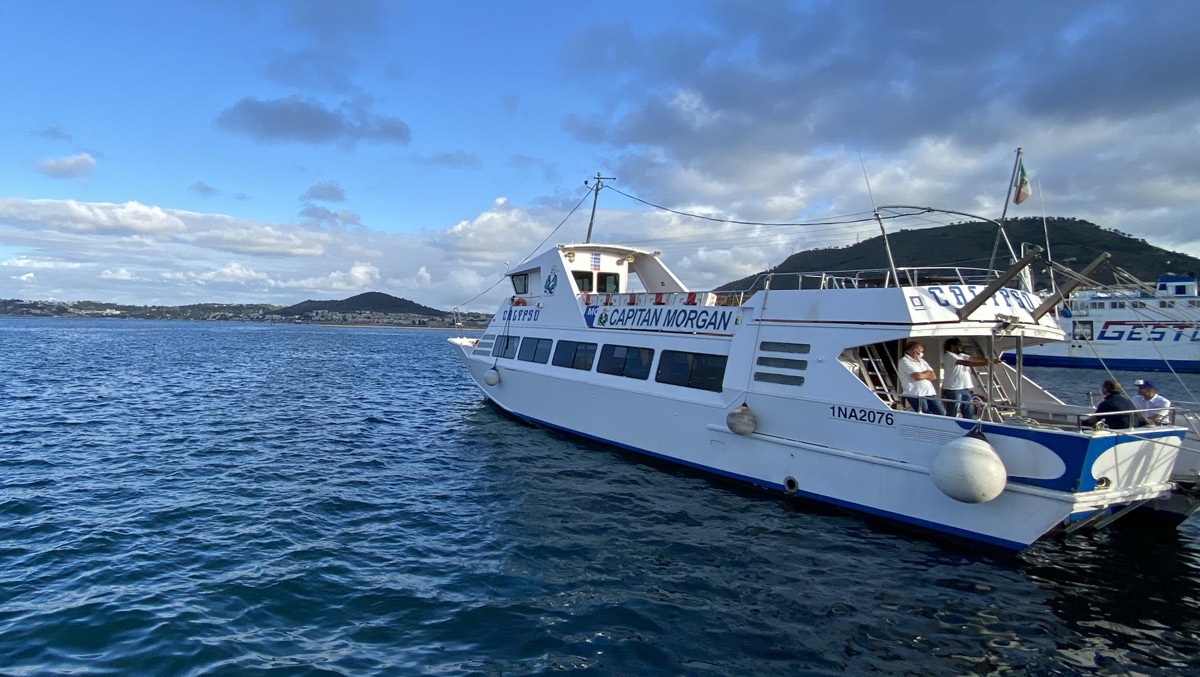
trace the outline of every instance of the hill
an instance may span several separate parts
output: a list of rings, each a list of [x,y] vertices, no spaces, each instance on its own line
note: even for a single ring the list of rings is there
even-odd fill
[[[309,300],[278,310],[276,314],[287,316],[298,316],[310,311],[323,310],[344,313],[364,312],[401,313],[435,316],[443,316],[445,312],[381,292],[367,292],[342,300]]]
[[[1103,251],[1111,254],[1110,265],[1119,267],[1145,281],[1153,282],[1164,273],[1200,272],[1200,259],[1183,254],[1162,249],[1114,229],[1106,229],[1089,222],[1072,218],[1048,217],[1047,222],[1050,238],[1050,252],[1055,262],[1077,270],[1084,267]],[[917,230],[902,230],[888,235],[897,267],[935,267],[944,266],[987,267],[993,248],[996,229],[994,225],[977,222],[963,223]],[[762,285],[757,280],[766,272],[784,273],[876,269],[888,268],[882,235],[845,247],[810,250],[794,254],[774,269],[723,285],[720,290],[743,290]],[[1012,219],[1005,224],[1009,237],[1019,256],[1022,242],[1046,247],[1045,235],[1041,217]],[[1048,286],[1046,266],[1034,264],[1035,280],[1039,287]],[[1092,277],[1103,283],[1114,282],[1110,266],[1103,266]],[[995,267],[1002,269],[1010,264],[1003,244]]]

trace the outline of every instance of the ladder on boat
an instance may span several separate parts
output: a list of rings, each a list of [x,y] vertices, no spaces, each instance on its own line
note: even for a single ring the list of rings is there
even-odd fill
[[[889,387],[889,379],[885,363],[876,344],[871,345],[863,346],[857,355],[860,371],[864,376],[865,383],[890,407],[894,407],[898,401],[894,389]]]

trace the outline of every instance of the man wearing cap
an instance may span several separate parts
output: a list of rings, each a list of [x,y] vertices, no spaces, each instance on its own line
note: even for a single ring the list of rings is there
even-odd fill
[[[1150,425],[1160,425],[1169,422],[1171,403],[1168,399],[1157,393],[1154,383],[1150,380],[1140,379],[1133,382],[1137,389],[1137,393],[1132,399],[1136,409],[1141,410],[1140,415]]]

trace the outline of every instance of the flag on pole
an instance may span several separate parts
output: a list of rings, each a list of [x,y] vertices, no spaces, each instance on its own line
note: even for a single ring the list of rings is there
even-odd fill
[[[1020,204],[1031,196],[1032,192],[1031,185],[1023,165],[1023,160],[1019,160],[1017,173],[1015,178],[1014,185],[1015,191],[1013,197],[1014,204]]]

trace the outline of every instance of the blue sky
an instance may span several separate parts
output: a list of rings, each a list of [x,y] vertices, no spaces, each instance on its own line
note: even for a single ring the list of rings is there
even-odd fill
[[[1015,148],[1023,147],[1036,195],[1009,214],[1074,216],[1200,256],[1200,79],[1199,2],[810,2],[500,3],[300,2],[89,2],[0,3],[0,297],[133,303],[266,302],[285,304],[379,290],[443,309],[461,305],[482,291],[547,237],[585,193],[583,180],[601,171],[626,193],[681,210],[743,221],[794,222],[869,211],[860,152],[878,203],[929,205],[999,217]],[[707,288],[776,264],[793,251],[850,243],[873,234],[861,228],[720,226],[654,210],[607,190],[600,199],[596,239],[646,243],[695,288]],[[584,239],[587,209],[569,219],[547,244]],[[476,310],[493,308],[498,289],[471,304]]]

